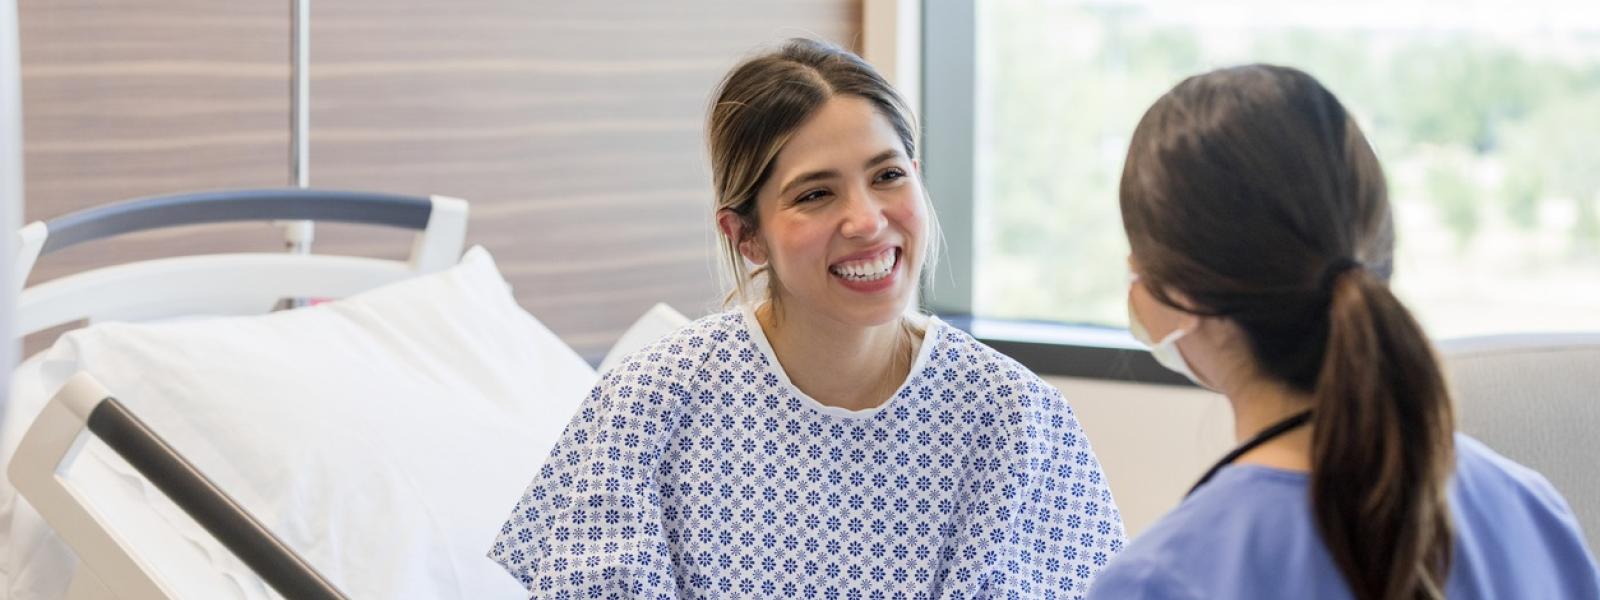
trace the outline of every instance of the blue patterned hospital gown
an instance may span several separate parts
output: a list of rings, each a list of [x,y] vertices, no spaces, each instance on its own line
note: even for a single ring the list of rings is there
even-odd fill
[[[889,401],[874,410],[852,411],[821,405],[790,384],[748,309],[704,317],[633,355],[602,377],[515,508],[489,553],[538,598],[692,598],[793,597],[851,600],[934,598],[1080,598],[1092,577],[1124,544],[1124,530],[1105,478],[1072,410],[1055,389],[1018,364],[948,325],[932,319],[908,380]]]

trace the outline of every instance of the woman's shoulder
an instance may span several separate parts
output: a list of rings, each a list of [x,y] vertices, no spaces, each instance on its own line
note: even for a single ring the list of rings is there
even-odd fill
[[[1466,434],[1457,432],[1454,437],[1454,444],[1457,464],[1456,477],[1458,484],[1535,494],[1542,496],[1556,494],[1552,485],[1538,472],[1502,455],[1482,442]]]
[[[636,379],[639,374],[647,374],[653,378],[674,377],[680,373],[690,371],[702,364],[715,349],[749,339],[739,310],[732,310],[709,314],[694,320],[622,357],[610,370],[600,376],[602,383],[614,384],[627,379]]]
[[[1600,571],[1583,535],[1577,516],[1565,499],[1547,479],[1538,472],[1501,455],[1474,438],[1458,432],[1455,437],[1457,464],[1449,494],[1459,559],[1452,568],[1468,575],[1457,578],[1457,585],[1466,586],[1478,580],[1472,574],[1488,574],[1502,589],[1520,588],[1518,597],[1600,597]]]
[[[991,396],[990,400],[1014,409],[1071,410],[1062,400],[1058,391],[1026,366],[977,339],[969,333],[937,319],[930,319],[923,342],[935,344],[922,374],[926,380],[975,389]]]
[[[1324,580],[1335,570],[1323,547],[1306,503],[1307,475],[1262,467],[1241,465],[1228,467],[1142,533],[1102,573],[1096,583],[1094,598],[1125,597],[1131,598],[1288,597],[1307,582]]]
[[[978,373],[995,383],[1042,382],[1040,377],[1022,364],[979,340],[967,332],[935,318],[930,318],[927,324],[924,343],[931,341],[935,344],[931,364],[946,368],[955,368]]]
[[[1312,525],[1305,501],[1310,477],[1306,474],[1257,465],[1230,465],[1219,472],[1205,485],[1194,491],[1145,533],[1152,548],[1164,548],[1182,553],[1202,550],[1229,539],[1242,536],[1250,542],[1249,547],[1259,547],[1263,541],[1292,538],[1293,534]]]
[[[1482,442],[1463,433],[1456,433],[1455,438],[1456,465],[1451,499],[1458,509],[1472,512],[1491,513],[1506,517],[1506,511],[1518,508],[1534,521],[1545,521],[1551,517],[1576,529],[1576,518],[1567,501],[1542,474],[1500,454]]]

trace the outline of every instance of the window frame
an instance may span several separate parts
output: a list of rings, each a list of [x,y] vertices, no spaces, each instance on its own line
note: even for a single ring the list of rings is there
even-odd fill
[[[921,67],[916,90],[920,113],[924,183],[945,235],[939,263],[923,290],[924,308],[1041,375],[1193,387],[1193,382],[1163,367],[1123,328],[977,317],[974,311],[975,245],[977,62],[977,6],[975,0],[868,0],[868,11],[883,10],[883,3],[911,4],[910,9],[900,10],[901,20],[916,19],[921,25],[912,29],[922,38],[909,46],[920,49],[920,56],[909,59]],[[902,55],[888,61],[873,43],[893,34],[899,41],[907,29],[904,25],[890,30],[881,16],[864,20],[864,28],[871,62],[904,66],[908,60]]]

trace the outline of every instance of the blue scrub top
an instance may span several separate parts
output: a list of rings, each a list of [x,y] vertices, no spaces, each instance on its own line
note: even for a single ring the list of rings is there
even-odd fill
[[[1230,465],[1127,547],[1093,582],[1090,599],[1305,598],[1347,599],[1353,596],[1322,542],[1310,508],[1308,474],[1254,465]],[[1456,544],[1446,592],[1450,599],[1568,598],[1600,599],[1600,573],[1567,503],[1542,475],[1501,456],[1469,436],[1456,434],[1457,465],[1449,494]]]

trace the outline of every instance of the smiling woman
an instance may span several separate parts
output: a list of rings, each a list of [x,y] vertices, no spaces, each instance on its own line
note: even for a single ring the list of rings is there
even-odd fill
[[[754,198],[738,208],[722,208],[717,215],[721,231],[749,263],[766,266],[769,302],[757,314],[768,333],[784,354],[783,343],[806,343],[778,322],[791,319],[811,326],[793,331],[833,336],[858,331],[867,334],[863,351],[907,357],[912,337],[921,336],[918,320],[905,314],[912,304],[927,248],[929,213],[909,150],[898,147],[892,126],[867,100],[841,95],[826,101],[790,138],[770,168],[771,173]],[[863,404],[876,404],[884,396],[861,398]]]
[[[915,312],[915,296],[938,233],[922,185],[909,112],[893,89],[859,57],[823,43],[798,40],[735,67],[717,91],[708,126],[719,225],[739,307],[689,325],[626,359],[604,375],[500,531],[490,554],[537,597],[691,597],[1081,597],[1093,576],[1125,543],[1122,523],[1095,455],[1065,399],[1033,373],[936,318]]]
[[[730,73],[712,110],[709,142],[716,186],[719,230],[723,233],[726,267],[734,279],[735,297],[742,301],[757,300],[748,285],[768,273],[765,255],[751,254],[750,242],[760,242],[758,208],[774,204],[757,202],[759,197],[778,197],[784,210],[815,201],[836,199],[857,188],[839,189],[863,182],[879,196],[886,190],[910,222],[896,222],[893,226],[919,245],[912,248],[913,268],[901,271],[919,275],[937,242],[938,228],[918,178],[906,178],[918,168],[911,112],[897,93],[861,61],[827,60],[834,49],[796,44],[787,50],[790,56],[770,55],[750,60]],[[780,299],[779,278],[768,278],[767,298]],[[759,267],[750,271],[742,259]]]

